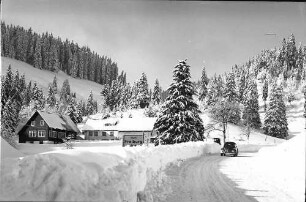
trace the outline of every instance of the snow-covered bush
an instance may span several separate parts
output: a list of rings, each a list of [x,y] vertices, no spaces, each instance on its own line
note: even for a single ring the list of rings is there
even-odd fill
[[[146,117],[157,117],[158,110],[154,109],[151,105],[150,107],[145,109],[144,114]]]

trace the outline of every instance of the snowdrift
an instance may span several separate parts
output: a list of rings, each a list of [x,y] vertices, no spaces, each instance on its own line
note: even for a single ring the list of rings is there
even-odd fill
[[[119,146],[99,147],[77,147],[71,150],[60,150],[39,154],[24,157],[23,159],[8,159],[3,161],[1,173],[1,187],[0,200],[17,200],[60,201],[136,201],[137,193],[144,190],[146,183],[151,180],[157,173],[161,171],[170,163],[204,154],[215,153],[219,152],[220,148],[219,144],[199,142],[192,142],[168,146],[149,146],[127,147],[123,148]]]
[[[10,158],[12,158],[21,157],[25,155],[13,147],[6,141],[1,137],[0,138],[0,155],[1,159]]]

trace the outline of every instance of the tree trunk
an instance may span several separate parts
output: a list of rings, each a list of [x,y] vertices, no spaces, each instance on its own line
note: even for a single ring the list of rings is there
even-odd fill
[[[225,144],[226,134],[226,125],[227,124],[223,123],[223,139],[224,137],[223,142],[223,146]]]

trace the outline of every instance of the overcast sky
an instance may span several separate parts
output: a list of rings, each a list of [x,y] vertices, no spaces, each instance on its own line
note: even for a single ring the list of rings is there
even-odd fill
[[[47,31],[63,39],[67,38],[81,45],[87,45],[94,51],[100,54],[109,56],[118,63],[119,69],[127,72],[128,83],[140,78],[142,71],[147,74],[150,87],[153,87],[154,82],[157,77],[165,90],[172,81],[172,74],[173,68],[179,60],[187,58],[187,62],[191,67],[192,80],[196,80],[200,78],[203,65],[205,66],[209,75],[218,74],[229,70],[235,64],[241,64],[265,48],[272,48],[280,45],[282,38],[287,37],[293,32],[298,42],[306,43],[306,3],[264,2],[209,2],[147,1],[117,1],[45,0],[2,0],[2,19],[6,22],[32,29],[40,33]],[[267,33],[274,33],[277,35],[264,35]]]

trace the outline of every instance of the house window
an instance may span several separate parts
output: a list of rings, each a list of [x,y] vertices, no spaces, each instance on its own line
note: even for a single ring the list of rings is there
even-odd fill
[[[31,121],[31,126],[35,126],[35,121]]]
[[[44,120],[40,120],[40,126],[44,126]]]
[[[89,136],[93,136],[93,131],[89,131],[88,130]]]
[[[114,136],[114,132],[112,130],[110,133],[110,136]]]
[[[29,131],[29,137],[36,137],[36,131],[35,130],[33,131]]]
[[[52,132],[53,131],[49,130],[49,137],[52,137]]]
[[[98,136],[98,131],[94,131],[94,136]]]
[[[38,137],[45,137],[46,135],[46,131],[44,130],[39,130],[38,133]]]
[[[104,131],[102,131],[102,136],[106,136],[106,132]]]
[[[56,131],[52,131],[53,137],[56,138],[57,136],[57,132]]]
[[[59,136],[58,134],[59,138],[65,138],[65,133],[63,132],[59,132]]]

